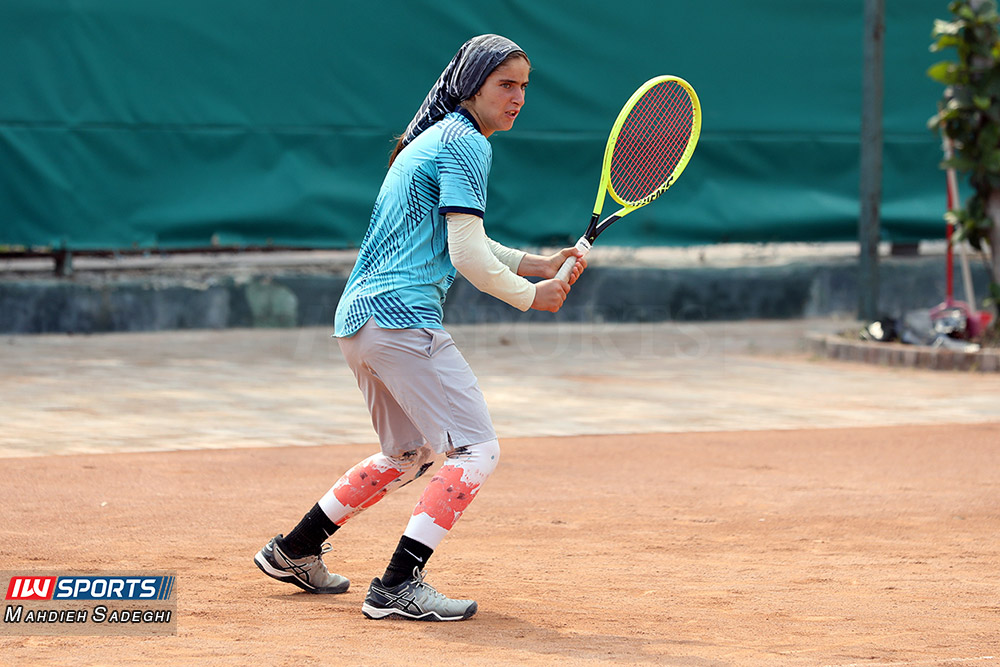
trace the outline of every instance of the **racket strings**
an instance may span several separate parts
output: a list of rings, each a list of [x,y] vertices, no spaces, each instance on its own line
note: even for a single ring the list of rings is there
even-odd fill
[[[616,144],[616,156],[619,146],[624,149],[620,154],[621,175],[628,180],[622,181],[622,185],[631,185],[631,192],[643,196],[662,184],[682,156],[689,137],[692,114],[690,101],[684,89],[670,82],[653,88],[639,102],[627,118]]]
[[[653,87],[640,99],[629,113],[617,137],[611,161],[610,177],[613,190],[624,202],[637,202],[655,193],[669,178],[685,153],[691,136],[694,117],[694,107],[686,89],[673,82],[664,82]]]
[[[625,199],[634,201],[644,198],[656,190],[670,175],[683,154],[690,132],[690,104],[683,89],[671,91],[670,88],[680,88],[673,84],[656,87],[636,105],[626,122],[616,144],[615,166],[619,167],[616,171],[618,186],[615,191]]]

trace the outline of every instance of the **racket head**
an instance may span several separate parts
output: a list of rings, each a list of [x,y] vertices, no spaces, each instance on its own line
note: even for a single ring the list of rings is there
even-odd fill
[[[675,76],[658,76],[646,82],[626,102],[613,125],[605,150],[603,174],[607,190],[615,201],[625,207],[619,213],[623,215],[652,201],[669,188],[685,169],[698,142],[701,126],[701,105],[693,88],[687,81]]]

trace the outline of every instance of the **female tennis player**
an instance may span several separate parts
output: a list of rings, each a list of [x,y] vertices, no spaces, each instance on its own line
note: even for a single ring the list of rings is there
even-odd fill
[[[395,617],[433,621],[465,620],[477,611],[476,601],[447,598],[423,580],[428,559],[477,494],[498,463],[500,447],[478,381],[442,324],[442,302],[458,270],[477,288],[521,310],[558,311],[586,264],[579,249],[568,248],[549,256],[529,254],[494,243],[484,232],[487,184],[492,155],[489,138],[494,132],[510,130],[523,107],[531,67],[527,55],[513,41],[497,35],[482,35],[466,41],[439,77],[394,149],[357,260],[335,314],[335,336],[367,402],[382,450],[349,469],[287,535],[277,535],[255,556],[256,565],[268,575],[314,593],[343,593],[349,588],[348,579],[328,571],[321,556],[331,549],[325,541],[352,517],[427,471],[437,455],[444,454],[444,463],[421,495],[382,577],[372,580],[361,610],[369,618]],[[553,279],[566,257],[580,258],[567,281]],[[544,279],[533,284],[525,276]]]

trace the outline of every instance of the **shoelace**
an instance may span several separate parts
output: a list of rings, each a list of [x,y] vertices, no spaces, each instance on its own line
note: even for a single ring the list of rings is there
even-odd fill
[[[417,601],[421,603],[432,600],[452,601],[446,596],[439,592],[431,585],[424,581],[425,571],[414,568],[414,578],[416,582],[416,587],[421,593],[421,599]]]
[[[315,557],[309,567],[310,570],[317,568],[320,568],[326,570],[325,564],[322,559],[323,555],[333,550],[333,547],[329,542],[322,544],[320,553]]]
[[[333,550],[331,543],[324,543],[319,554],[311,557],[306,557],[307,561],[298,566],[308,573],[318,568],[324,570],[326,570],[325,564],[322,559],[323,555]]]

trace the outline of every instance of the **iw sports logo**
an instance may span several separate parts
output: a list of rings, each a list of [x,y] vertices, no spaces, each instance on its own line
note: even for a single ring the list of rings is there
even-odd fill
[[[5,600],[144,600],[149,601],[170,600],[175,578],[171,576],[132,577],[104,576],[12,576],[9,581]]]
[[[0,584],[6,582],[5,601],[0,618],[0,635],[159,635],[176,634],[177,595],[175,591],[175,573],[125,573],[109,575],[80,575],[54,572],[28,574],[16,572],[0,572]]]

